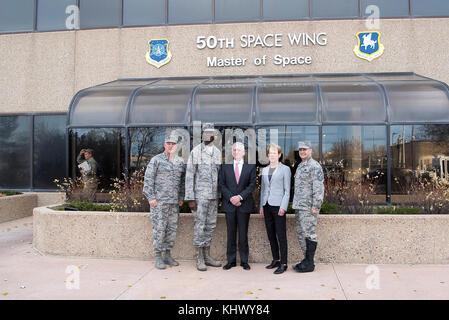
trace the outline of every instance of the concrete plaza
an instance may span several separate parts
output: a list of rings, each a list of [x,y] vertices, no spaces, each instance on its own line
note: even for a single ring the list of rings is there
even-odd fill
[[[0,300],[33,300],[38,299],[77,300],[81,299],[94,300],[141,300],[145,299],[158,300],[298,300],[306,299],[321,300],[420,299],[449,299],[449,265],[407,265],[387,264],[377,265],[355,264],[317,264],[314,273],[302,274],[294,272],[290,266],[297,261],[290,261],[288,271],[281,275],[275,275],[262,264],[251,264],[251,270],[246,271],[239,266],[225,272],[222,268],[209,268],[207,272],[197,272],[194,260],[180,260],[180,266],[159,270],[154,267],[154,261],[106,259],[76,257],[44,256],[32,247],[33,235],[33,217],[27,217],[0,224]]]

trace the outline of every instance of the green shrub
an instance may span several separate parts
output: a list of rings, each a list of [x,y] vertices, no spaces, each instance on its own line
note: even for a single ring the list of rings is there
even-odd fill
[[[321,207],[320,213],[323,214],[336,214],[340,213],[340,206],[337,204],[333,203],[329,203],[325,201],[324,201]]]
[[[0,190],[0,194],[7,196],[16,195],[24,194],[21,192],[11,191],[7,190]]]
[[[99,204],[91,203],[87,201],[80,201],[76,200],[62,206],[59,210],[64,210],[65,207],[69,207],[78,209],[80,211],[111,211],[111,205],[109,204]]]
[[[388,206],[386,207],[377,207],[375,213],[378,214],[421,214],[423,213],[421,209],[417,207],[394,206]]]

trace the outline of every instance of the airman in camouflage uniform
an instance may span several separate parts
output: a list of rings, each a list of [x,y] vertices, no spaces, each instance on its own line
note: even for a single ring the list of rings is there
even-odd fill
[[[310,272],[314,270],[314,256],[317,244],[317,239],[316,228],[318,216],[324,197],[324,182],[323,171],[321,165],[311,157],[312,151],[312,147],[310,142],[303,142],[301,140],[298,144],[299,154],[302,160],[298,166],[294,177],[295,181],[294,197],[292,208],[296,210],[296,231],[300,245],[304,255],[304,259],[298,264],[292,267],[299,272]]]
[[[220,150],[214,146],[213,142],[214,138],[214,129],[208,127],[203,134],[203,143],[195,147],[191,152],[187,164],[185,184],[185,199],[189,200],[189,206],[193,212],[195,221],[193,243],[198,252],[197,261],[197,269],[200,271],[206,271],[208,266],[219,267],[222,265],[210,256],[210,247],[213,233],[216,227],[218,203],[218,194],[217,190],[218,184],[218,174],[222,156]]]
[[[89,170],[85,170],[81,169],[82,180],[84,185],[82,195],[80,200],[86,200],[90,202],[94,201],[99,181],[97,175],[97,168],[98,166],[96,161],[93,157],[93,149],[82,149],[79,154],[77,158],[78,165],[86,161],[89,166]],[[82,154],[85,158],[83,160]]]
[[[152,222],[153,234],[153,247],[156,257],[156,268],[165,270],[166,264],[174,266],[180,265],[177,261],[172,258],[170,252],[175,242],[178,225],[179,208],[183,203],[185,166],[182,158],[176,155],[178,136],[172,132],[165,140],[164,147],[165,151],[153,157],[147,166],[145,174],[143,193],[148,200],[150,205],[150,214]]]

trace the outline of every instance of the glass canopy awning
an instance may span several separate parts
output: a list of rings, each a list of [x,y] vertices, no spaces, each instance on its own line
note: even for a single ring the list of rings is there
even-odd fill
[[[356,124],[449,123],[449,86],[443,82],[412,73],[365,73],[361,74],[321,74],[299,75],[212,77],[127,79],[121,79],[81,90],[73,98],[69,107],[68,128],[93,127],[189,126],[195,121],[212,122],[216,125],[243,126],[292,124],[304,125],[333,124]]]

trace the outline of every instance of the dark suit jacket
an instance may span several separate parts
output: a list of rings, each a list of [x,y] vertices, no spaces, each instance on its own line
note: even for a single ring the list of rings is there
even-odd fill
[[[231,212],[239,208],[239,211],[243,213],[251,213],[255,212],[254,201],[252,193],[256,186],[256,166],[253,164],[244,163],[243,165],[238,184],[236,182],[233,164],[226,164],[222,165],[219,175],[219,183],[222,195],[222,210],[225,212]],[[240,195],[243,199],[240,207],[236,207],[230,202],[230,198],[236,195]]]

